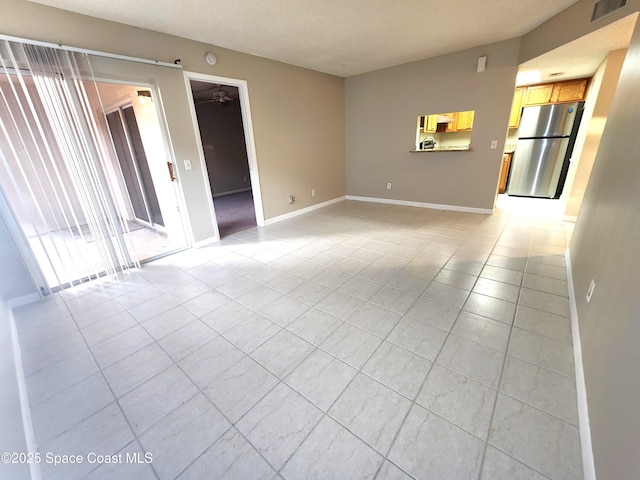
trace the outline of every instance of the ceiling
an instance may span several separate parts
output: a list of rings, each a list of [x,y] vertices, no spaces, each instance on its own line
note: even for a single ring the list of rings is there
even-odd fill
[[[319,71],[345,77],[521,36],[576,2],[578,0],[446,0],[188,0],[31,0],[39,3],[109,20],[166,33]]]

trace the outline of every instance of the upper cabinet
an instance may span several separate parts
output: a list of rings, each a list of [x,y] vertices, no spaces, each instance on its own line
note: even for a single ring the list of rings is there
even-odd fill
[[[509,128],[518,128],[519,124],[521,113],[525,88],[521,87],[517,87],[515,91],[509,120]]]
[[[578,79],[552,83],[519,87],[515,89],[508,128],[518,128],[523,107],[547,104],[583,101],[585,97],[589,81],[589,79]]]
[[[464,111],[457,113],[456,126],[456,131],[471,131],[472,129],[474,118],[474,111]]]
[[[588,83],[588,79],[582,79],[580,80],[555,83],[550,101],[553,103],[580,101],[584,100]]]
[[[589,80],[590,79],[580,79],[576,80],[571,80],[560,82],[524,87],[526,90],[523,103],[524,106],[538,105],[552,103],[561,103],[579,101],[584,100]]]

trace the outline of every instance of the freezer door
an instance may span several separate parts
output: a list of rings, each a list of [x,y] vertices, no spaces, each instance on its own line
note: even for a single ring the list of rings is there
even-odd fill
[[[541,137],[570,136],[577,109],[578,103],[571,103],[569,104],[557,104],[529,107],[524,108],[519,127],[518,134],[519,138]]]
[[[507,191],[509,195],[551,198],[555,195],[569,140],[568,138],[552,138],[548,139],[541,139],[519,140],[514,152]]]

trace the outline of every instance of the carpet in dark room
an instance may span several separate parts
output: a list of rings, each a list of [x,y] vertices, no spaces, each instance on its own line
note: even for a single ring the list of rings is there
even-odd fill
[[[216,197],[214,199],[214,206],[220,234],[221,239],[227,236],[256,226],[255,210],[253,200],[252,191],[247,191]]]

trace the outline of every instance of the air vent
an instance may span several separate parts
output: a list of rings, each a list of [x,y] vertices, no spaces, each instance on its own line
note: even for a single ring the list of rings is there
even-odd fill
[[[613,11],[626,5],[626,0],[601,0],[595,3],[591,22]]]

